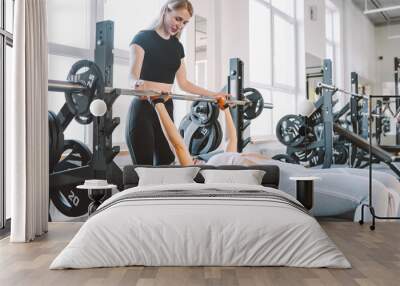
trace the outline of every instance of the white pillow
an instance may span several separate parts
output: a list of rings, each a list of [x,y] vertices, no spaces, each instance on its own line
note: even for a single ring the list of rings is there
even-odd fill
[[[204,177],[206,184],[213,183],[229,183],[238,184],[257,185],[261,185],[264,176],[266,172],[261,170],[216,170],[211,169],[207,170],[203,170],[199,173]]]
[[[139,179],[138,186],[161,185],[172,184],[176,184],[195,183],[194,180],[200,169],[201,168],[196,167],[176,168],[160,168],[142,167],[138,167],[134,169],[138,175]]]

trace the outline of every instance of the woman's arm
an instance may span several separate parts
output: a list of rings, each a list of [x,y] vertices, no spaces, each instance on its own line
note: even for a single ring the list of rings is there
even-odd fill
[[[227,143],[225,148],[225,152],[237,152],[237,141],[238,143],[236,128],[234,124],[232,116],[229,108],[227,108],[223,110],[225,115],[225,120],[227,135],[226,133]]]
[[[176,78],[179,86],[182,90],[188,93],[195,94],[203,96],[218,96],[229,97],[229,95],[225,93],[219,92],[213,92],[198,86],[194,84],[188,80],[187,79],[186,67],[183,59],[182,58],[180,67],[178,70],[176,74]]]
[[[145,52],[144,52],[143,48],[136,44],[132,44],[130,47],[129,71],[129,81],[130,85],[132,88],[136,88],[140,86],[140,77],[144,56]]]
[[[193,161],[190,154],[188,149],[185,144],[183,139],[180,134],[170,117],[165,107],[164,103],[156,103],[155,108],[157,112],[163,132],[166,137],[168,141],[179,161],[180,165],[184,166],[193,165]]]

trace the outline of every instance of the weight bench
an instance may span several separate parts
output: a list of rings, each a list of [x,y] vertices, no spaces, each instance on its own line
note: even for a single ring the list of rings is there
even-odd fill
[[[393,163],[400,162],[400,156],[395,156],[386,151],[380,147],[376,146],[371,146],[371,153],[375,158],[389,166],[392,171],[400,178],[400,168]],[[365,139],[340,126],[339,124],[334,124],[333,127],[334,131],[352,143],[359,148],[368,153],[370,147],[369,142]]]

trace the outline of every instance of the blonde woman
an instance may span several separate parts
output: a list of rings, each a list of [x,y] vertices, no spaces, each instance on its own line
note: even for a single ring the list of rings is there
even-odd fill
[[[134,37],[130,45],[130,69],[129,74],[131,87],[140,90],[154,90],[164,92],[171,92],[175,77],[181,90],[188,93],[206,96],[227,96],[226,94],[209,91],[194,84],[187,79],[184,59],[185,55],[183,46],[179,40],[182,31],[193,16],[193,7],[189,0],[168,0],[162,8],[159,17],[149,29],[141,31]],[[134,98],[130,106],[126,134],[126,141],[134,164],[159,165],[169,164],[174,161],[174,156],[163,133],[155,110],[145,98]],[[173,121],[173,101],[169,98],[165,103],[165,109]]]

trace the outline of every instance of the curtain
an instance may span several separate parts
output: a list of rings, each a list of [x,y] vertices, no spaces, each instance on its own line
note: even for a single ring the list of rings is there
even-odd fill
[[[48,72],[47,25],[46,0],[16,0],[14,14],[14,41],[13,54],[14,68],[12,78],[12,97],[8,98],[6,123],[7,149],[7,185],[11,192],[11,242],[28,242],[48,231],[49,180],[48,175],[48,120],[47,116]]]

